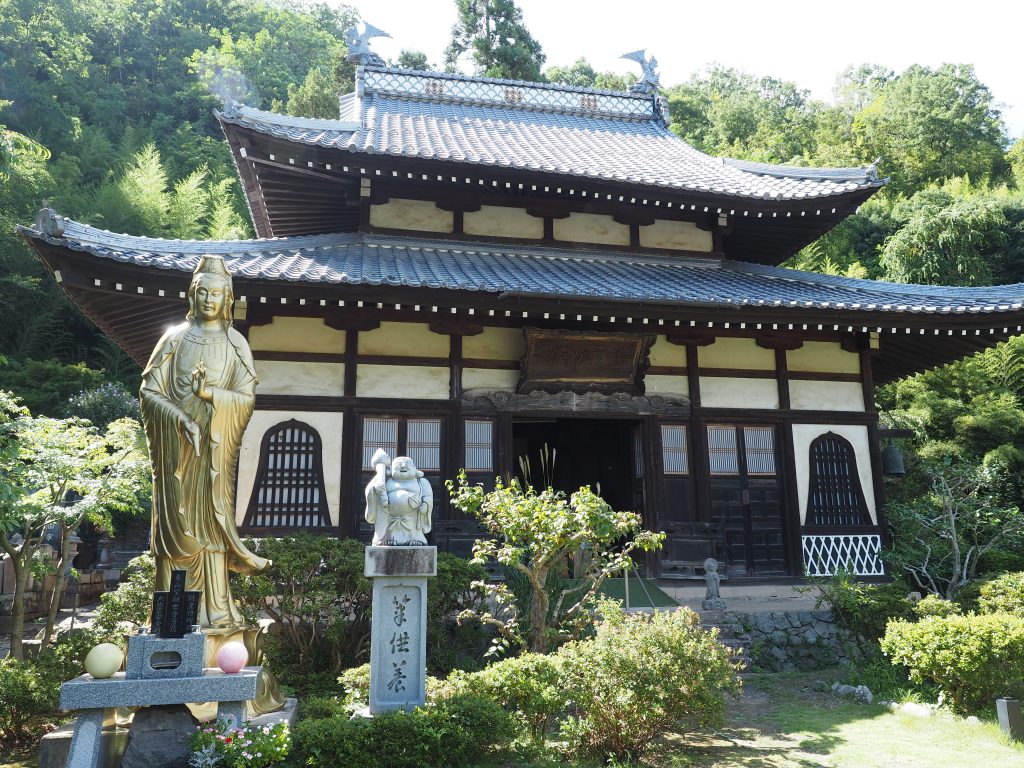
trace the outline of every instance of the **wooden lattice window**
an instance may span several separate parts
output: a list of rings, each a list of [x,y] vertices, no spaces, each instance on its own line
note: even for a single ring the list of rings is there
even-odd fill
[[[810,467],[807,521],[809,525],[824,526],[843,526],[870,525],[870,519],[859,479],[854,450],[848,440],[833,432],[829,432],[816,438],[810,446]]]
[[[257,476],[244,521],[244,527],[267,528],[318,528],[331,526],[323,478],[321,441],[316,429],[295,419],[279,424],[267,431],[262,442]]]

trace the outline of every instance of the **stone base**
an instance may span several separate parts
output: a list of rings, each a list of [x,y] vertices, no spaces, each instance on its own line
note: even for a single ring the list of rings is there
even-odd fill
[[[275,725],[281,723],[287,724],[290,730],[293,729],[296,723],[298,710],[298,700],[295,698],[287,698],[283,706],[280,710],[252,717],[248,724],[259,727]]]
[[[217,668],[216,656],[221,647],[228,642],[235,641],[244,643],[249,655],[248,666],[262,666],[266,633],[266,626],[259,625],[236,628],[204,628],[203,633],[206,638],[206,650],[205,667],[210,668]],[[267,713],[279,711],[284,705],[285,699],[273,674],[263,667],[260,674],[255,697],[247,702],[246,717],[253,718]],[[217,716],[217,708],[215,703],[187,705],[195,718],[204,722],[214,720]]]
[[[76,722],[72,721],[44,736],[40,742],[38,768],[65,768]],[[117,768],[121,763],[121,758],[127,745],[128,735],[128,728],[112,725],[105,725],[101,734],[100,756],[97,768]]]
[[[725,601],[720,598],[715,598],[711,599],[706,599],[702,600],[702,610],[726,610],[727,608]]]
[[[135,716],[128,737],[128,743],[121,761],[122,768],[180,768],[187,765],[190,757],[189,741],[195,731],[198,724],[183,704],[142,708]]]

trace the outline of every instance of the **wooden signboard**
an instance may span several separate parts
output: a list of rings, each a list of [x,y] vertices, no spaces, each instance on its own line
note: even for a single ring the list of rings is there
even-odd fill
[[[646,334],[585,332],[525,328],[526,351],[522,363],[522,374],[518,388],[519,393],[535,391],[557,392],[562,391],[643,394],[643,376],[649,363],[648,356],[655,336]]]

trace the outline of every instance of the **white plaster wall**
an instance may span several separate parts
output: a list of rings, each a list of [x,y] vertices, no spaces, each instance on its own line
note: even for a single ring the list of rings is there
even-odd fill
[[[702,407],[778,409],[779,405],[777,382],[773,379],[738,378],[728,377],[705,377],[700,377],[701,403]]]
[[[463,232],[468,235],[478,235],[498,237],[511,237],[529,239],[542,239],[544,224],[543,219],[532,216],[523,209],[497,206],[481,206],[481,210],[474,212],[464,212],[463,217]]]
[[[553,220],[553,234],[555,239],[563,241],[606,244],[627,246],[630,244],[629,227],[615,222],[611,216],[586,213],[572,213],[566,218]]]
[[[639,227],[639,242],[642,247],[711,252],[713,247],[713,240],[711,232],[701,230],[692,222],[687,222],[667,220],[656,220],[653,224]]]
[[[650,351],[650,364],[653,366],[661,366],[686,367],[686,350],[685,346],[668,343],[666,335],[658,335]]]
[[[426,323],[382,322],[379,328],[369,331],[361,331],[358,335],[358,353],[369,355],[389,355],[423,357],[439,357],[448,358],[450,353],[449,335],[432,332]]]
[[[370,225],[376,227],[448,233],[453,232],[453,213],[439,209],[432,201],[391,198],[388,203],[370,206]]]
[[[481,334],[463,337],[463,357],[470,359],[476,358],[481,359],[511,361],[519,361],[526,350],[523,331],[517,328],[491,327],[485,327]]]
[[[797,410],[840,411],[863,411],[865,407],[861,382],[810,381],[791,379],[789,383],[791,407]]]
[[[448,367],[381,365],[360,364],[357,368],[356,392],[358,397],[437,399],[450,399],[450,373]]]
[[[491,391],[511,391],[515,389],[520,374],[518,370],[483,369],[475,368],[464,368],[462,374],[462,386],[463,390],[481,389]]]
[[[858,353],[854,353],[843,350],[839,342],[806,341],[801,348],[787,351],[787,366],[790,371],[847,373],[860,374],[860,357]]]
[[[257,360],[256,365],[257,374],[260,380],[256,390],[257,394],[317,396],[342,396],[344,392],[344,373],[345,365],[340,363],[329,363]]]
[[[872,523],[877,524],[876,502],[872,477],[868,427],[862,425],[820,425],[793,424],[794,453],[796,468],[796,481],[801,525],[806,523],[808,502],[810,465],[810,443],[819,436],[829,432],[833,432],[847,439],[853,447],[857,466],[858,476]]]
[[[337,526],[340,519],[341,463],[343,417],[342,413],[294,411],[278,411],[256,410],[252,417],[243,436],[239,457],[238,478],[238,487],[236,499],[236,524],[242,524],[258,473],[258,465],[261,443],[267,430],[282,422],[295,419],[316,429],[321,440],[325,491],[332,525]]]
[[[775,351],[758,346],[753,338],[727,337],[718,337],[713,344],[698,347],[698,363],[701,368],[732,368],[773,371],[775,367]]]
[[[653,375],[649,374],[644,377],[645,389],[645,394],[649,395],[662,394],[672,394],[688,396],[688,380],[685,374],[675,375]]]
[[[252,350],[261,350],[298,352],[341,353],[345,352],[346,331],[333,329],[325,325],[322,318],[276,317],[270,324],[249,327],[248,340]]]

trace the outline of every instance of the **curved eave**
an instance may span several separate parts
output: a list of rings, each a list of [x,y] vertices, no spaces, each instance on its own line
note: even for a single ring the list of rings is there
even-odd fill
[[[449,288],[430,288],[383,282],[346,282],[318,283],[294,280],[235,277],[235,296],[246,296],[250,319],[270,313],[324,316],[343,326],[347,318],[370,315],[382,317],[457,317],[471,322],[493,316],[493,322],[606,330],[637,329],[667,333],[689,333],[820,334],[849,339],[872,331],[880,333],[880,349],[874,352],[872,366],[878,384],[958,360],[1020,333],[1024,312],[1020,307],[988,312],[939,312],[787,305],[727,305],[696,302],[637,301],[611,302],[605,297],[544,295]],[[190,271],[167,258],[161,266],[142,266],[94,254],[87,245],[50,237],[22,227],[23,236],[81,311],[142,365],[166,326],[182,321]]]

